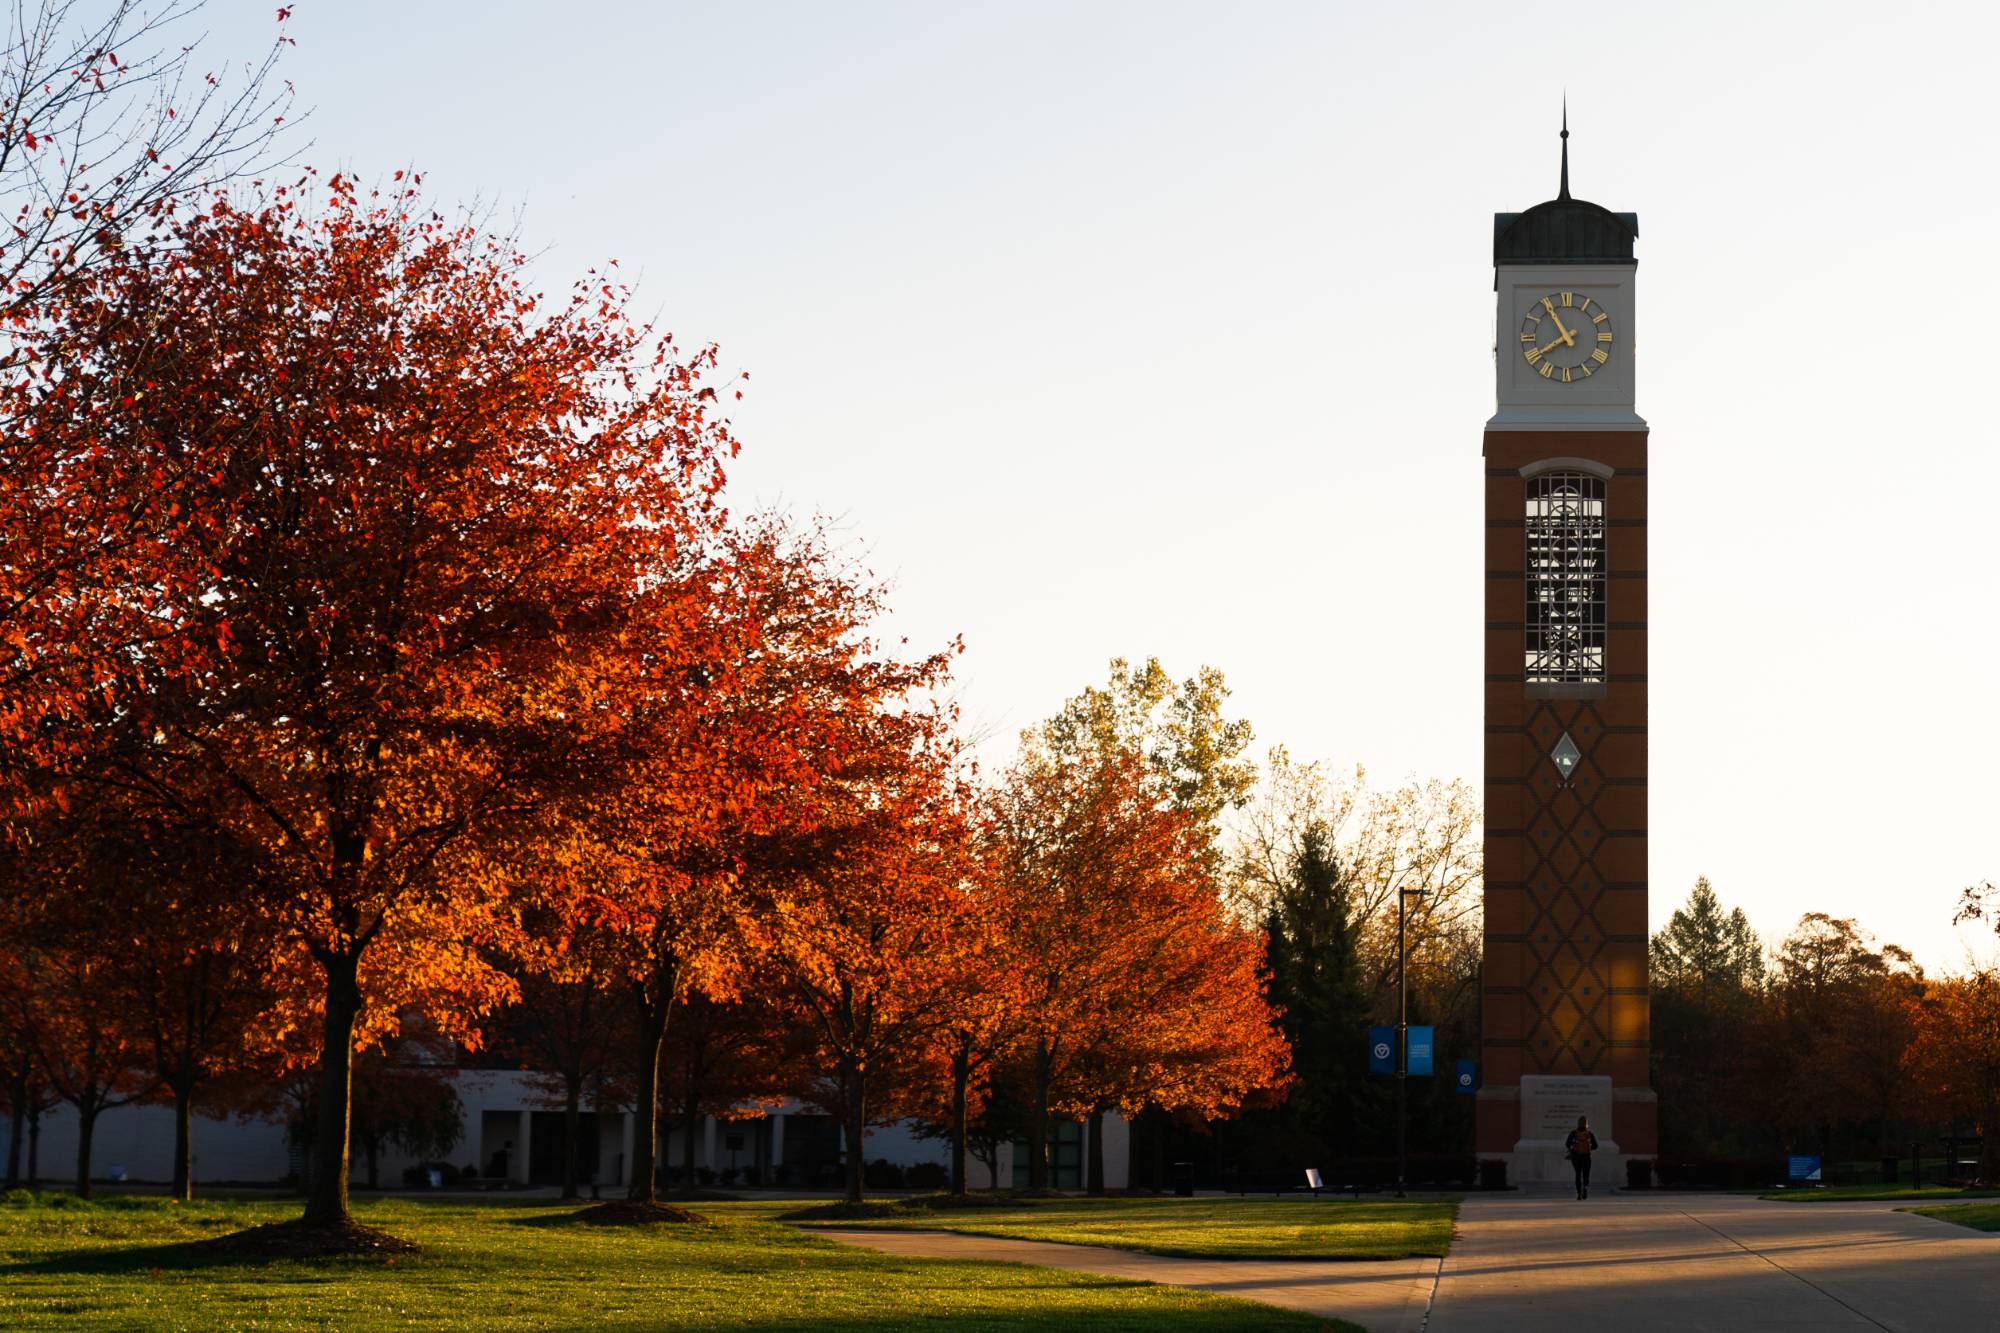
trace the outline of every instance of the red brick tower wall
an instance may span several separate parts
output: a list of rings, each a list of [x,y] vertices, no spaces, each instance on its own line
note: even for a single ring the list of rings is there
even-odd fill
[[[1647,434],[1642,431],[1489,430],[1485,437],[1485,947],[1482,983],[1482,1082],[1491,1089],[1518,1087],[1522,1075],[1610,1075],[1614,1091],[1613,1137],[1625,1154],[1651,1156],[1657,1148],[1656,1108],[1650,1092],[1647,969]],[[1525,468],[1549,459],[1584,459],[1614,470],[1606,480],[1605,683],[1572,685],[1527,684],[1524,663]],[[1482,1155],[1508,1153],[1521,1133],[1517,1101],[1481,1096],[1475,1144]],[[1565,730],[1583,756],[1566,782],[1550,755]]]

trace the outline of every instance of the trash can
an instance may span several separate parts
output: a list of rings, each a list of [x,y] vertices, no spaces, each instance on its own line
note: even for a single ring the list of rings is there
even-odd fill
[[[1174,1194],[1180,1197],[1194,1197],[1194,1162],[1179,1161],[1172,1164],[1171,1175]]]
[[[1652,1163],[1644,1159],[1626,1159],[1627,1190],[1642,1190],[1651,1188]]]

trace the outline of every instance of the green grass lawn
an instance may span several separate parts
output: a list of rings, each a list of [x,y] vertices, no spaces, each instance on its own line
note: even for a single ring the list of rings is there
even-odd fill
[[[2000,1197],[2000,1190],[1929,1186],[1920,1188],[1900,1187],[1892,1185],[1853,1185],[1828,1187],[1820,1189],[1805,1188],[1761,1193],[1758,1197],[1767,1201],[1804,1202],[1852,1201],[1881,1201]]]
[[[193,1259],[176,1247],[248,1226],[297,1216],[297,1203],[199,1201],[179,1206],[159,1197],[112,1197],[91,1205],[25,1203],[15,1196],[0,1204],[0,1328],[342,1330],[476,1328],[484,1331],[541,1329],[926,1330],[1183,1330],[1322,1329],[1351,1327],[1210,1294],[1044,1268],[897,1258],[838,1244],[772,1221],[775,1205],[700,1205],[714,1226],[610,1228],[561,1223],[559,1206],[390,1199],[358,1203],[357,1218],[421,1245],[422,1253],[401,1258],[278,1262],[266,1266]]]
[[[950,1231],[1029,1240],[1119,1247],[1178,1257],[1233,1258],[1391,1259],[1418,1256],[1442,1257],[1448,1249],[1458,1205],[1456,1200],[1397,1202],[1310,1200],[1116,1198],[1043,1200],[1018,1205],[831,1221],[811,1225]]]
[[[1969,1228],[1986,1232],[2000,1232],[2000,1203],[1986,1203],[1913,1208],[1901,1210],[1950,1222]]]

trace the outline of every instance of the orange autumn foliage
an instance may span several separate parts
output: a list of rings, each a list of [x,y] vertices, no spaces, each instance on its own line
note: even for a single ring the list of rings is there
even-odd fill
[[[1225,1114],[1257,1094],[1281,1092],[1290,1056],[1264,992],[1260,941],[1227,914],[1211,883],[1202,828],[1192,815],[1167,803],[1140,753],[1113,745],[1070,750],[1030,746],[991,801],[996,888],[1023,1010],[1022,1053],[1033,1101],[1032,1188],[1046,1187],[1046,1145],[1050,1112],[1089,1117],[1116,1107],[1130,1114],[1152,1103],[1203,1117]]]
[[[697,592],[680,581],[685,552],[720,526],[721,459],[734,449],[701,381],[714,364],[627,318],[622,289],[597,277],[551,308],[526,289],[522,255],[425,209],[413,188],[365,195],[341,176],[276,190],[254,208],[220,195],[66,288],[41,340],[44,364],[62,366],[38,404],[33,429],[118,459],[126,484],[171,484],[180,524],[171,543],[148,546],[104,614],[150,627],[129,649],[147,689],[122,696],[148,740],[132,761],[153,782],[201,801],[252,864],[247,886],[292,939],[293,1001],[319,1017],[322,1087],[309,1220],[346,1219],[348,1069],[357,1033],[420,1001],[448,1033],[476,1040],[476,1014],[513,990],[486,959],[513,932],[512,875],[549,804],[616,783],[617,718],[602,705],[629,692],[668,693]]]
[[[758,926],[759,947],[779,1001],[795,1013],[830,1077],[819,1102],[840,1117],[847,1140],[845,1195],[857,1203],[863,1195],[863,1139],[869,1124],[906,1113],[923,1056],[946,1014],[955,978],[954,956],[966,907],[964,796],[952,773],[952,750],[935,735],[939,719],[924,712],[878,714],[864,746],[821,795],[830,805],[810,832],[763,849],[755,866],[770,903]]]

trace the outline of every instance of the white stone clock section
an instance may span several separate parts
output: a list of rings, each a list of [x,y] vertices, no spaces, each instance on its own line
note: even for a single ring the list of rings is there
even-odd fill
[[[1497,412],[1487,423],[1488,430],[1645,430],[1647,423],[1635,413],[1634,353],[1636,328],[1634,291],[1635,265],[1536,265],[1501,266],[1496,272],[1496,332]],[[1567,384],[1545,378],[1523,357],[1519,337],[1523,319],[1531,311],[1540,311],[1542,298],[1563,291],[1573,292],[1578,303],[1587,298],[1607,312],[1614,337],[1608,361],[1595,373]]]

